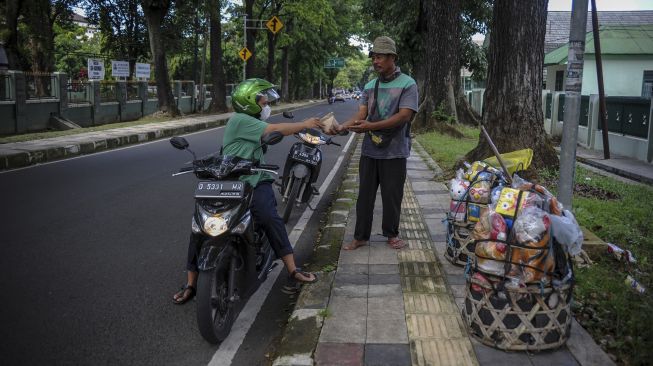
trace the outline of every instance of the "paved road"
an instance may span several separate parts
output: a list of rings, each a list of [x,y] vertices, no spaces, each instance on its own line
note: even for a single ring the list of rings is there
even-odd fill
[[[0,242],[0,265],[3,274],[0,278],[0,354],[5,364],[140,364],[207,364],[218,348],[203,341],[197,330],[194,303],[182,307],[171,304],[171,294],[184,280],[184,266],[193,202],[191,197],[195,178],[191,174],[173,178],[169,174],[189,161],[189,155],[174,149],[166,140],[0,174]],[[275,285],[234,359],[233,364],[265,364],[264,355],[281,331],[280,325],[286,321],[291,299],[277,290],[284,282],[280,280]],[[345,120],[357,107],[352,101],[331,106],[325,104],[296,111],[295,120],[334,111],[338,120]],[[219,128],[187,136],[191,146],[199,155],[214,152],[224,130]],[[319,211],[326,204],[324,199],[298,242],[297,252],[301,262],[310,252],[311,241],[317,229]],[[282,165],[294,138],[286,137],[283,142],[269,149],[267,162]],[[320,185],[343,149],[336,146],[324,146],[325,159]],[[295,210],[288,227],[293,227],[302,210]],[[288,121],[276,115],[271,122]],[[338,136],[337,141],[344,144],[347,138]]]

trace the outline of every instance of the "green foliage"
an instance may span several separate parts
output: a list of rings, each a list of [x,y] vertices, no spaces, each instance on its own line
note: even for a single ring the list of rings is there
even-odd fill
[[[77,79],[83,73],[87,66],[87,58],[95,56],[100,53],[99,43],[94,39],[89,39],[85,33],[84,28],[76,25],[71,25],[65,28],[55,23],[54,29],[55,35],[55,45],[56,49],[55,56],[55,69],[62,72],[66,72],[71,79]]]
[[[446,108],[444,101],[442,102],[441,102],[436,110],[432,112],[432,117],[438,120],[438,121],[445,122],[450,124],[454,124],[456,122],[456,118],[454,116],[447,113]]]

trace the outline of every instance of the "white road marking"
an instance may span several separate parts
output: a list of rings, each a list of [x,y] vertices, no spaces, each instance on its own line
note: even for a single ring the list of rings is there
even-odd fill
[[[283,268],[283,265],[278,265],[269,274],[267,279],[250,298],[236,320],[229,335],[221,344],[209,363],[208,366],[230,366],[234,357],[262,306]],[[347,143],[330,172],[323,183],[320,187],[318,196],[313,197],[310,203],[311,207],[316,207],[319,202],[324,196],[326,189],[330,184],[343,161],[356,135],[352,133]],[[307,207],[289,234],[289,240],[294,248],[296,243],[314,212],[314,211]]]

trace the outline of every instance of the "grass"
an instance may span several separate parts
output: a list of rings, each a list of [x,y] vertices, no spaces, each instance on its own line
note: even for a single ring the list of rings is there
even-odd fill
[[[477,145],[479,134],[479,129],[460,125],[456,127],[466,136],[462,139],[456,139],[438,132],[430,132],[417,135],[417,140],[437,163],[443,169],[445,177],[453,176],[453,167],[457,161],[461,159],[469,151]]]
[[[574,292],[574,314],[579,321],[591,334],[596,342],[622,365],[632,365],[649,364],[653,356],[653,249],[653,221],[652,217],[653,189],[647,186],[629,184],[577,167],[575,175],[575,182],[578,189],[573,196],[573,211],[580,225],[593,232],[603,240],[632,251],[637,261],[633,266],[620,262],[606,252],[591,258],[596,262],[587,268],[579,268],[575,271],[577,283]],[[451,171],[454,164],[477,144],[478,129],[469,129],[463,132],[466,137],[460,140],[434,132],[419,135],[417,139],[443,169]],[[542,170],[538,172],[541,183],[555,195],[558,176],[558,170]],[[643,294],[636,293],[623,282],[628,274],[635,278],[648,290]]]

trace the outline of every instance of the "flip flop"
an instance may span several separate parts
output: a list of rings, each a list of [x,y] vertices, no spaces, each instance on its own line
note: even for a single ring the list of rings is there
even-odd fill
[[[353,240],[353,241],[349,243],[342,246],[342,249],[345,250],[354,250],[360,247],[367,245],[367,241],[363,241]]]
[[[393,237],[395,238],[389,238],[387,242],[389,246],[393,248],[394,249],[402,249],[406,245],[403,240],[398,237]]]
[[[297,268],[289,275],[289,279],[292,281],[303,284],[310,284],[314,283],[318,281],[318,279],[317,275],[313,273],[313,280],[304,280],[297,278],[296,274],[300,274],[305,277],[310,278],[311,273],[303,271],[299,268]]]
[[[185,286],[182,286],[180,291],[175,294],[173,298],[173,303],[179,305],[181,305],[185,303],[191,299],[196,295],[196,290],[194,286],[187,285],[183,285]],[[187,296],[186,291],[189,291]],[[175,297],[177,297],[178,296],[177,300]]]

